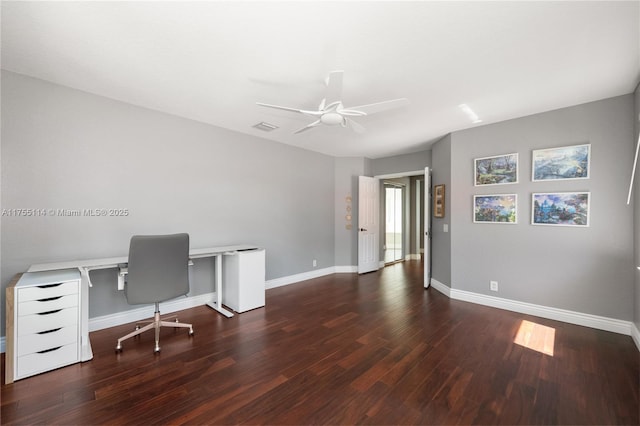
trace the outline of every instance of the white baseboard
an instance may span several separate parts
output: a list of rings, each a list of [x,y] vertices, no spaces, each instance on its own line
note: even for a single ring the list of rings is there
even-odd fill
[[[146,319],[152,317],[154,313],[154,306],[146,306],[144,307],[88,319],[90,332]],[[348,273],[357,272],[357,266],[341,266],[315,270],[299,274],[288,276],[266,281],[265,288],[268,289],[286,285],[318,277],[335,273]],[[203,305],[215,299],[215,292],[177,299],[162,303],[162,313],[166,314]],[[0,353],[5,353],[6,339],[3,335],[0,339]]]
[[[485,295],[451,288],[437,280],[432,278],[431,287],[448,297],[454,299],[541,317],[589,327],[631,336],[636,346],[640,352],[640,331],[635,323],[631,322],[538,305]],[[151,306],[89,319],[89,331],[95,331],[145,319],[153,316],[153,307]],[[266,289],[282,286],[334,273],[357,273],[357,266],[337,266],[307,272],[290,276],[269,280],[265,284]],[[163,303],[162,308],[163,313],[168,313],[203,305],[215,298],[215,292],[201,295],[177,299]],[[3,335],[0,339],[0,353],[5,353],[6,339]]]
[[[635,323],[632,323],[631,328],[631,336],[633,339],[639,351],[640,351],[640,331]]]
[[[409,254],[405,256],[405,260],[421,260],[421,255],[419,254]]]
[[[588,327],[632,336],[632,322],[561,309],[501,298],[455,289],[450,289],[450,297],[454,299],[516,312]]]
[[[433,278],[431,278],[430,285],[435,289],[448,297],[451,297],[451,290],[449,287],[444,284]]]
[[[90,332],[141,320],[147,319],[153,317],[154,313],[154,306],[146,306],[144,307],[125,311],[89,319],[89,330]],[[166,314],[203,305],[215,299],[215,292],[194,296],[181,298],[161,303],[161,310],[162,314]]]
[[[95,331],[111,327],[141,320],[149,318],[153,316],[153,306],[147,306],[145,307],[89,319],[89,331]],[[333,267],[315,270],[293,275],[265,281],[265,288],[268,289],[282,286],[335,273],[346,273],[357,272],[357,267],[349,266],[342,267]],[[215,293],[208,293],[197,296],[182,298],[163,303],[162,308],[162,313],[170,313],[203,305],[215,299]]]
[[[356,266],[352,266],[346,265],[344,266],[336,266],[335,269],[335,273],[357,273],[358,271],[358,267]]]
[[[330,268],[325,268],[306,272],[289,276],[287,276],[266,281],[265,286],[266,289],[269,289],[287,285],[306,280],[336,273],[336,267],[328,267]]]

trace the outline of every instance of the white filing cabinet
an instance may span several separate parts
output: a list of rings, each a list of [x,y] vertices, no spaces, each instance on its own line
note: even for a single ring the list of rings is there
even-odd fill
[[[237,312],[240,313],[253,309],[265,306],[265,249],[251,249],[249,250],[242,250],[226,253],[223,256],[222,303]]]
[[[80,275],[77,269],[29,273],[24,273],[6,288],[6,328],[6,383],[81,361],[80,359]]]

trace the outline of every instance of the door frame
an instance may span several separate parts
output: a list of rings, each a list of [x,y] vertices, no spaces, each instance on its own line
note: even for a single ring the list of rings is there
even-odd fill
[[[406,204],[408,193],[408,187],[407,185],[387,180],[382,180],[382,189],[384,190],[381,194],[381,202],[385,207],[380,211],[384,211],[384,216],[381,220],[381,224],[384,228],[384,232],[381,241],[383,249],[383,262],[385,265],[405,260],[409,248],[408,243],[409,239],[405,238],[408,236],[408,227],[406,219],[409,213],[406,208]],[[385,246],[387,242],[387,228],[386,228],[388,219],[387,214],[387,188],[399,189],[401,196],[401,215],[400,219],[401,223],[401,249],[400,258],[387,262]]]
[[[424,230],[424,273],[424,287],[426,288],[430,287],[431,268],[431,249],[430,245],[431,241],[431,231],[430,227],[431,217],[430,205],[431,187],[430,179],[431,167],[425,165],[425,168],[418,170],[380,175],[376,175],[373,177],[380,180],[397,178],[415,176],[425,176],[425,181],[424,188],[422,188],[422,196],[425,197],[424,202],[425,207],[423,213],[425,217]],[[429,172],[429,176],[424,175]]]

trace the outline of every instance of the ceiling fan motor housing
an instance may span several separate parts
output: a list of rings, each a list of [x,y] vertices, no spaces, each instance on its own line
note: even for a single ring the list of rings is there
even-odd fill
[[[342,115],[336,112],[330,112],[322,115],[320,119],[323,124],[330,125],[334,125],[341,124],[345,121]]]

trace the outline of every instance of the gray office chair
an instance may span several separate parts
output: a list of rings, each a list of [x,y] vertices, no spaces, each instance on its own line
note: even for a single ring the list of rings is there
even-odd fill
[[[189,260],[189,234],[133,236],[130,241],[128,264],[127,281],[125,288],[125,296],[129,304],[155,304],[154,320],[144,327],[136,326],[136,330],[119,339],[116,348],[117,352],[122,351],[122,341],[151,329],[155,329],[155,347],[154,352],[160,352],[159,341],[160,326],[189,328],[189,336],[194,334],[192,324],[179,323],[177,317],[174,322],[161,319],[159,309],[159,303],[174,298],[185,295],[189,292],[188,264]]]

